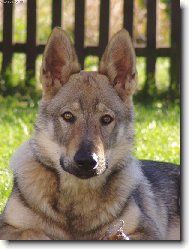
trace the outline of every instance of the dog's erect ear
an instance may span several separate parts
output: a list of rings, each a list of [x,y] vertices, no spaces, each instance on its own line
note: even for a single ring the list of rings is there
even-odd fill
[[[132,96],[136,88],[137,80],[137,76],[135,60],[135,53],[130,37],[128,33],[124,28],[122,30],[115,34],[112,38],[108,44],[104,53],[101,60],[100,65],[99,72],[106,75],[109,79],[111,84],[113,85],[121,99],[126,100],[127,96]]]
[[[53,97],[62,86],[68,81],[69,77],[72,73],[76,73],[80,71],[80,67],[75,51],[67,34],[59,27],[55,27],[52,32],[49,38],[43,55],[43,59],[40,74],[40,78],[43,88],[43,96],[47,98]]]

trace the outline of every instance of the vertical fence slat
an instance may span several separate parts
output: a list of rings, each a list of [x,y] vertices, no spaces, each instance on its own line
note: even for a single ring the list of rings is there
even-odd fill
[[[79,0],[81,1],[75,0],[75,46],[77,53],[81,66],[82,70],[84,67],[84,39],[85,29],[84,25],[85,17],[85,0]]]
[[[99,53],[100,59],[107,45],[109,36],[109,20],[110,6],[110,2],[109,0],[103,1],[105,0],[101,0],[100,3],[100,21],[99,26],[100,24],[99,31]]]
[[[124,8],[123,12],[124,18],[123,24],[125,29],[126,28],[127,29],[131,37],[133,36],[133,13],[134,1],[132,0],[124,0]]]
[[[180,51],[181,27],[181,16],[180,1],[176,0],[172,0],[171,3],[171,68],[170,72],[171,76],[170,89],[170,95],[176,95],[173,93],[178,92],[179,94],[179,90],[180,84],[179,86],[180,80]]]
[[[54,28],[56,26],[61,26],[62,10],[62,0],[56,1],[58,0],[53,0],[52,3],[52,28]]]
[[[27,44],[26,48],[27,52],[26,63],[27,77],[26,84],[30,84],[30,80],[32,80],[35,76],[35,69],[36,51],[36,8],[37,8],[36,4],[36,0],[28,0],[27,3]]]
[[[5,2],[3,5],[3,55],[2,68],[2,72],[5,72],[7,68],[7,67],[11,65],[12,57],[12,39],[13,33],[12,35],[13,25],[13,4],[11,3],[9,4]]]
[[[147,91],[150,89],[154,89],[155,87],[155,74],[156,54],[156,9],[157,1],[155,0],[147,0],[147,43],[148,51],[146,65],[146,71],[147,75],[145,87],[145,91]]]

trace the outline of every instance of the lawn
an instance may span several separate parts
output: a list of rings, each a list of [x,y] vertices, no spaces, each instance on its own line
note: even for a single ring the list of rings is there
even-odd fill
[[[159,161],[166,161],[180,164],[180,109],[178,104],[164,103],[156,101],[150,104],[143,104],[138,102],[135,104],[136,120],[135,126],[136,130],[136,143],[134,152],[138,158],[149,159],[153,159]],[[12,187],[12,173],[9,167],[9,161],[11,156],[21,143],[27,140],[31,136],[33,129],[33,125],[36,119],[37,107],[38,103],[34,102],[29,99],[18,99],[15,97],[8,97],[4,98],[0,96],[0,172],[0,212],[3,210]]]

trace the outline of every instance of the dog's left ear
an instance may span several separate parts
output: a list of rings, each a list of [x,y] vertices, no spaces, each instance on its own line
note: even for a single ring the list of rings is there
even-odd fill
[[[67,34],[59,27],[55,27],[52,32],[49,38],[43,55],[43,59],[40,74],[40,78],[43,88],[43,98],[52,98],[58,91],[68,80],[71,74],[76,73],[80,71],[80,66],[78,62],[77,56],[69,38]]]
[[[135,91],[137,83],[137,76],[135,60],[135,52],[128,32],[124,28],[122,30],[115,34],[112,38],[108,44],[104,53],[101,60],[100,65],[99,72],[106,75],[109,78],[110,82],[116,90],[121,99],[125,101],[127,97],[132,96]]]

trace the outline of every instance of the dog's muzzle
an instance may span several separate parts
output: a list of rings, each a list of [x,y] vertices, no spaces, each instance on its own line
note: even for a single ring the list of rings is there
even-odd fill
[[[106,167],[105,163],[99,158],[95,151],[96,151],[95,147],[91,143],[87,142],[89,143],[82,143],[78,150],[75,154],[73,158],[73,162],[67,163],[65,163],[63,155],[60,159],[60,165],[62,166],[63,170],[78,177],[82,179],[87,179],[101,174],[105,171]]]
[[[98,156],[94,153],[93,153],[86,151],[80,150],[75,154],[74,159],[74,160],[78,168],[81,168],[79,169],[87,171],[89,170],[89,171],[97,168],[98,164]]]
[[[87,160],[77,160],[77,162],[74,161],[72,164],[66,164],[64,163],[64,159],[62,156],[60,159],[60,165],[62,166],[63,170],[78,177],[82,179],[87,179],[92,177],[98,175],[98,169],[97,171],[98,165],[98,163],[94,160],[88,158]],[[75,158],[74,159],[75,161]]]

